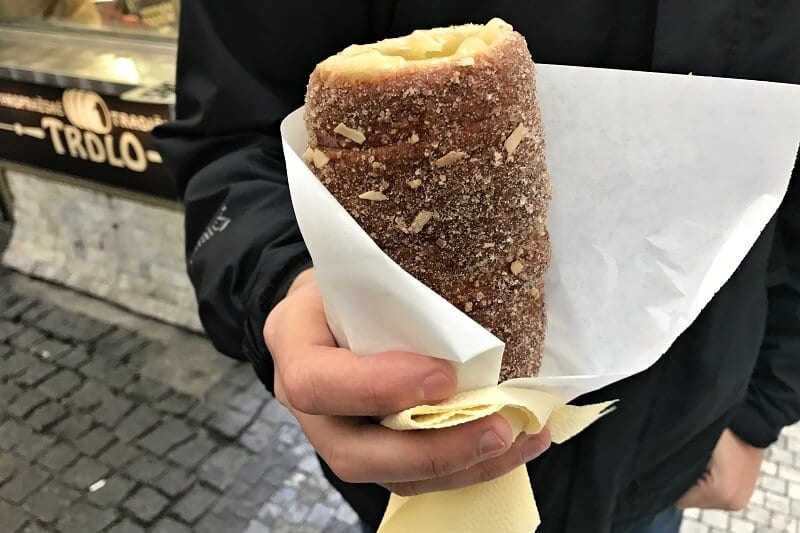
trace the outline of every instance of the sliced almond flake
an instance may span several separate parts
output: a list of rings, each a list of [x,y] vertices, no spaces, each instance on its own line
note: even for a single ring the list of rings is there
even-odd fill
[[[422,179],[415,179],[408,181],[407,184],[411,189],[416,189],[420,187],[422,183]]]
[[[347,138],[358,144],[363,144],[366,139],[365,135],[360,131],[356,129],[351,128],[347,126],[343,123],[339,123],[334,130],[334,132]]]
[[[495,246],[495,243],[493,242],[486,242],[481,246],[485,249],[492,248]]]
[[[409,228],[410,232],[416,234],[421,232],[425,225],[432,219],[433,215],[432,211],[422,210],[417,214],[415,218],[410,225]]]
[[[471,312],[473,308],[473,303],[471,302],[466,302],[464,306],[464,310],[467,312]]]
[[[523,270],[524,269],[523,265],[520,261],[516,260],[512,262],[511,261],[510,268],[511,272],[515,275],[519,275]]]
[[[444,167],[454,163],[462,159],[469,154],[459,151],[450,151],[445,155],[439,158],[435,162],[435,166],[438,168]]]
[[[314,149],[310,148],[312,147],[307,147],[307,148],[304,153],[303,152],[302,159],[307,163],[311,163],[313,159],[314,153]]]
[[[413,132],[408,141],[411,144],[415,144],[419,142],[420,138],[416,132]]]
[[[405,220],[401,217],[399,216],[394,219],[395,223],[400,230],[404,233],[409,233],[409,229],[406,225]]]
[[[505,149],[509,155],[513,154],[527,133],[527,129],[523,123],[520,123],[516,128],[509,136],[504,143]]]
[[[361,194],[358,196],[360,199],[372,201],[384,201],[388,199],[382,192],[378,191],[371,190]]]
[[[315,167],[319,169],[327,165],[330,159],[324,152],[318,149],[314,149],[313,154],[313,162]]]

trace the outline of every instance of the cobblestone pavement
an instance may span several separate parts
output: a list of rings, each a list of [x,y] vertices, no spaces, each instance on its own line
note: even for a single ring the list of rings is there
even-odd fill
[[[122,532],[184,533],[337,532],[357,532],[356,516],[322,477],[312,449],[286,410],[268,398],[248,366],[229,364],[198,337],[136,318],[68,292],[4,273],[0,267],[0,533],[56,531],[61,533]],[[777,444],[768,451],[760,484],[748,508],[742,512],[688,511],[681,533],[756,532],[800,533],[800,427],[786,429]]]
[[[0,533],[55,531],[67,533],[114,532],[200,533],[357,531],[355,515],[323,478],[312,449],[287,411],[268,397],[248,366],[238,365],[218,374],[201,399],[145,375],[149,362],[167,357],[171,347],[120,326],[101,321],[26,294],[9,285],[8,276],[0,276]]]

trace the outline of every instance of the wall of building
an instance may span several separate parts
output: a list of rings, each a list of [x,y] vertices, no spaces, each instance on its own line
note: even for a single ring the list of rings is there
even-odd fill
[[[194,330],[201,330],[193,291],[185,271],[184,254],[183,214],[179,210],[150,204],[128,198],[49,179],[32,173],[7,170],[5,176],[11,199],[14,228],[11,240],[2,260],[5,265],[21,272],[68,286],[115,303],[136,312]]]

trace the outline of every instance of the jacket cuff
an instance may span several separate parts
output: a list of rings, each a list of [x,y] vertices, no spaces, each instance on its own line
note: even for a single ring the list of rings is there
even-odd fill
[[[313,266],[310,256],[306,254],[301,254],[286,264],[279,274],[257,286],[247,303],[243,343],[243,353],[254,369],[257,376],[271,394],[274,394],[274,365],[263,336],[263,331],[266,319],[269,313],[285,296],[292,283],[300,273]]]
[[[755,447],[762,448],[767,448],[778,439],[781,429],[773,427],[760,412],[757,407],[750,402],[746,400],[742,404],[735,409],[732,419],[728,427],[735,435],[748,444]]]

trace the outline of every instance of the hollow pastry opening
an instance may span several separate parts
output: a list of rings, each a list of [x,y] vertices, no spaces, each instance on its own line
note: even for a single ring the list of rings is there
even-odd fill
[[[451,61],[466,65],[472,64],[476,55],[489,52],[492,47],[513,33],[513,26],[496,17],[484,25],[469,24],[465,25],[425,30],[417,30],[406,36],[389,39],[366,45],[353,45],[322,62],[319,66],[324,70],[346,74],[367,76],[381,71],[423,67]]]

